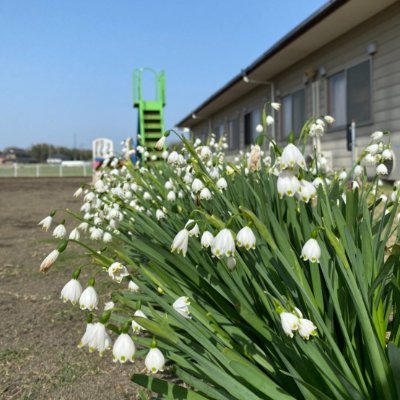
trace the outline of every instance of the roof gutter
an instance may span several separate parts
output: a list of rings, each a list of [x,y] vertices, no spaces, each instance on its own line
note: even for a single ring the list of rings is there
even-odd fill
[[[179,122],[175,125],[179,127],[184,126],[186,121],[190,119],[192,114],[197,114],[205,107],[211,103],[222,94],[238,83],[243,80],[243,75],[247,76],[261,65],[267,61],[303,34],[316,25],[339,8],[352,0],[331,0],[320,8],[288,33],[258,58],[251,64],[234,77],[226,84],[202,103],[194,110]]]

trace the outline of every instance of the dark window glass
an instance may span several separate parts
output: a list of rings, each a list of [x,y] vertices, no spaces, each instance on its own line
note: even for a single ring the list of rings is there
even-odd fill
[[[369,60],[348,69],[347,72],[347,110],[348,124],[353,120],[357,123],[363,123],[371,121],[371,92],[370,69],[370,64]]]
[[[245,146],[251,145],[252,143],[252,114],[250,113],[248,113],[244,115],[244,142]]]
[[[343,71],[339,73],[332,76],[328,79],[329,90],[328,110],[328,114],[334,117],[335,121],[334,126],[342,127],[346,125],[346,85],[345,72]]]

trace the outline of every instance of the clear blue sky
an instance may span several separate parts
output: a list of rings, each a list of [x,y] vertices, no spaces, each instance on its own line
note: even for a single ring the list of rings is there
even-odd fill
[[[90,147],[92,138],[109,137],[117,142],[136,133],[136,110],[132,109],[131,90],[131,75],[133,68],[147,66],[165,70],[167,87],[166,128],[171,127],[246,66],[252,62],[291,29],[326,2],[323,0],[232,0],[228,1],[208,0],[114,0],[0,0],[0,149],[12,145],[24,147],[43,142],[72,146],[76,134],[78,147]]]

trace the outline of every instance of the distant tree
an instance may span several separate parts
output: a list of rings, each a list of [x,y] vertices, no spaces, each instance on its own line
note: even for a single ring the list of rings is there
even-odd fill
[[[46,162],[47,158],[51,155],[58,154],[62,155],[69,159],[84,160],[90,160],[92,156],[91,150],[86,149],[70,148],[63,146],[57,146],[45,143],[39,143],[41,144],[36,144],[27,149],[27,151],[32,157],[40,162]]]

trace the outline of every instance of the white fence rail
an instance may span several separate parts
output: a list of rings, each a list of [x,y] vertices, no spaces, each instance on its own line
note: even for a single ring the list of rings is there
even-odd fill
[[[42,164],[15,164],[0,165],[0,178],[3,177],[62,177],[85,176],[92,174],[91,163],[86,163],[83,165],[73,166]]]

